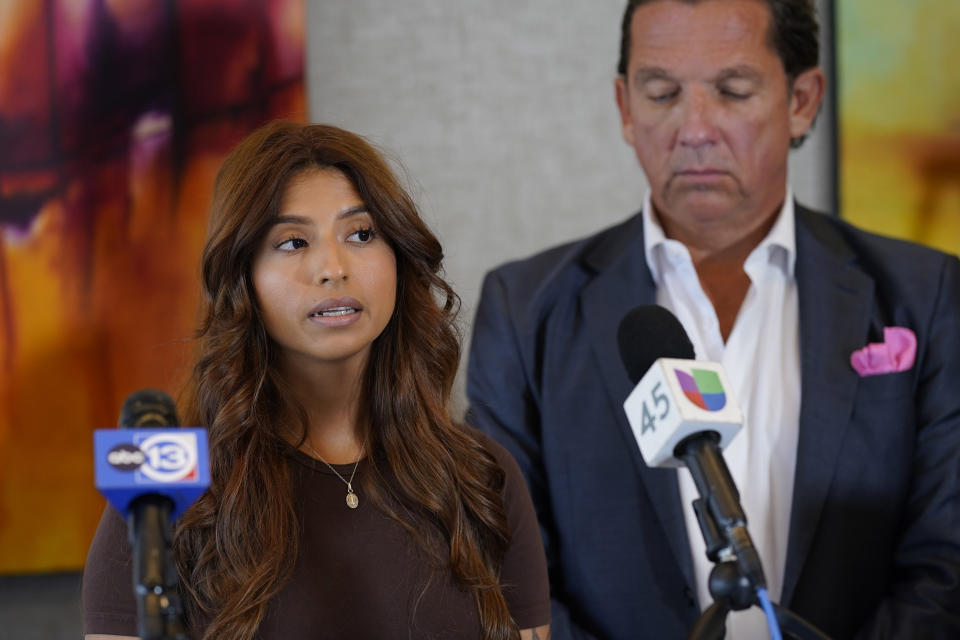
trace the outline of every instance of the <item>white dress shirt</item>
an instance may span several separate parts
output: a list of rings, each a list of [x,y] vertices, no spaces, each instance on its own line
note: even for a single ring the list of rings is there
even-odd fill
[[[649,191],[644,199],[643,216],[646,259],[657,287],[657,303],[674,312],[693,343],[697,359],[722,363],[744,415],[743,427],[723,453],[738,490],[750,533],[761,558],[771,599],[778,603],[782,592],[795,469],[801,389],[800,380],[798,297],[794,271],[796,253],[793,198],[788,187],[784,204],[772,229],[748,257],[743,267],[751,282],[726,344],[722,338],[715,310],[700,283],[688,250],[682,243],[666,238],[662,227],[653,214]],[[679,481],[700,606],[704,610],[713,602],[706,583],[713,564],[706,557],[702,534],[690,503],[699,496],[689,471],[679,470]],[[731,612],[727,622],[727,637],[736,640],[750,640],[770,637],[760,608],[753,608],[746,612]]]

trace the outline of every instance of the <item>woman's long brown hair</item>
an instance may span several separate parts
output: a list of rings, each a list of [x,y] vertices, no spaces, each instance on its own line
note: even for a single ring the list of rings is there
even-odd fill
[[[210,431],[211,487],[180,520],[173,540],[189,624],[205,638],[252,639],[270,603],[290,576],[297,557],[299,528],[285,452],[291,448],[282,435],[292,419],[306,433],[305,413],[293,401],[276,366],[277,347],[265,331],[252,283],[251,265],[254,252],[276,216],[285,187],[294,176],[311,169],[332,168],[343,172],[352,182],[373,217],[375,226],[393,248],[397,264],[396,310],[382,334],[374,342],[363,381],[361,417],[370,430],[370,474],[364,486],[376,503],[402,524],[443,570],[451,570],[459,583],[474,594],[485,639],[502,639],[519,637],[499,585],[500,566],[510,537],[502,500],[503,472],[480,441],[452,423],[447,405],[459,358],[459,336],[454,322],[459,300],[441,276],[442,247],[420,218],[415,205],[377,151],[361,137],[335,127],[274,122],[251,134],[228,156],[215,182],[207,242],[202,257],[203,315],[198,332],[198,356],[187,387],[185,414],[190,424],[205,424]]]

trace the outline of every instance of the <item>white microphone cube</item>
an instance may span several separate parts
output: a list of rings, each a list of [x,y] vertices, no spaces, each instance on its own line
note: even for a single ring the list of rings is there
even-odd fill
[[[687,437],[699,432],[714,431],[720,435],[719,447],[725,448],[741,428],[742,416],[722,367],[719,363],[667,358],[659,358],[650,368],[624,402],[625,411],[644,460],[649,467],[681,467],[684,463],[675,457],[674,451],[678,443]]]

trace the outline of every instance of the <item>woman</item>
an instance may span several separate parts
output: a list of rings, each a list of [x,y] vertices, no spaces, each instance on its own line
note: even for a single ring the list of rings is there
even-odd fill
[[[516,463],[492,440],[452,423],[446,406],[459,358],[455,294],[439,274],[443,250],[380,155],[362,138],[334,127],[273,122],[248,137],[227,158],[217,178],[202,269],[206,308],[199,332],[199,355],[188,386],[187,423],[209,427],[212,486],[179,520],[173,543],[189,626],[195,638],[517,638],[546,638],[550,611],[545,564],[535,516]],[[119,514],[108,507],[91,548],[84,579],[85,634],[130,635],[136,632],[126,528]]]

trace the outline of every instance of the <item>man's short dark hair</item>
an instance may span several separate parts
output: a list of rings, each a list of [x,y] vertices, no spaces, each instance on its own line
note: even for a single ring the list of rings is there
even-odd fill
[[[813,0],[765,0],[773,17],[770,36],[770,44],[777,53],[782,63],[788,79],[791,83],[801,72],[817,66],[819,61],[819,28],[814,7]],[[631,45],[631,24],[634,13],[639,6],[654,0],[629,0],[623,15],[618,73],[622,76],[626,77]],[[701,0],[679,0],[693,5]]]

